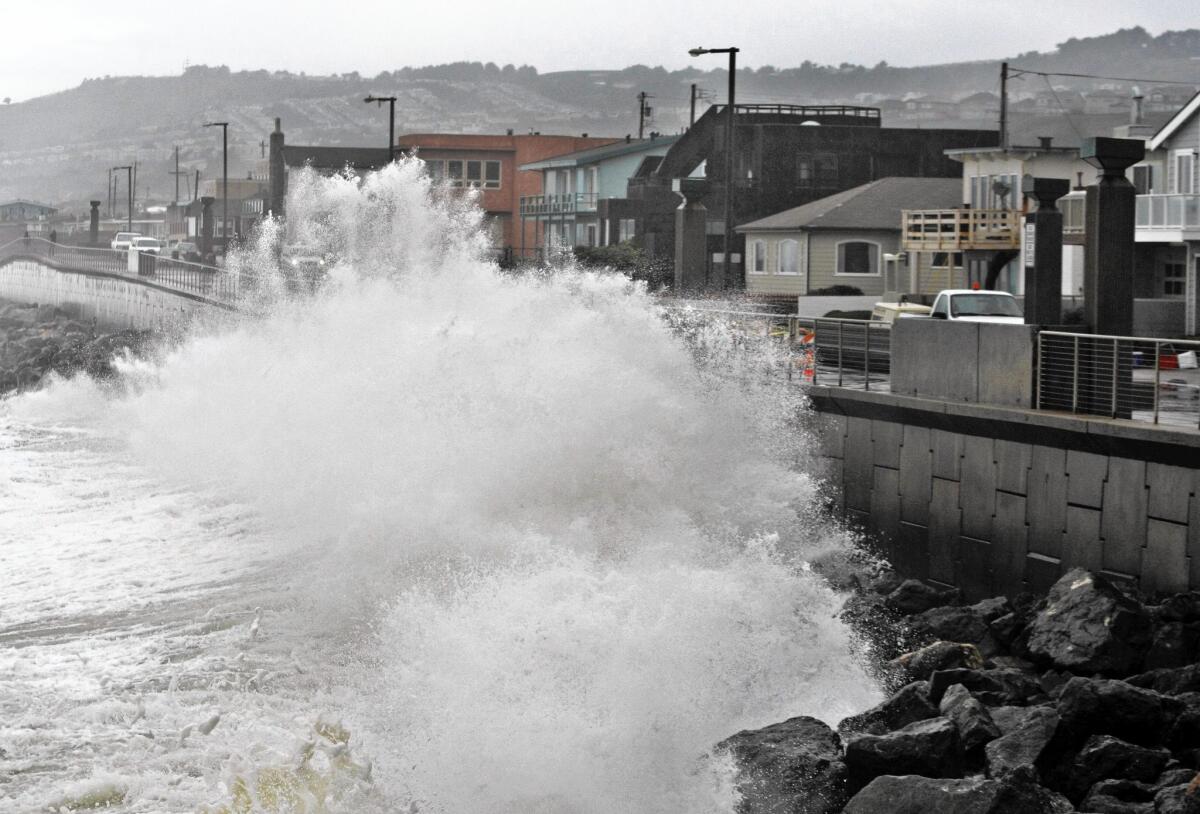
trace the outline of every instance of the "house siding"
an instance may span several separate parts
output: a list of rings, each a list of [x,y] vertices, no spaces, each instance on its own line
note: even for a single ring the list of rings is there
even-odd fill
[[[751,255],[747,255],[746,289],[750,293],[769,295],[802,295],[806,293],[808,237],[804,232],[753,232],[746,235],[748,253],[756,241],[762,240],[766,245],[766,274],[750,273]],[[785,240],[793,240],[798,242],[798,274],[777,274],[780,251],[779,246]]]
[[[866,295],[879,295],[883,293],[884,283],[882,254],[898,252],[899,231],[856,231],[846,231],[813,232],[809,234],[810,290],[836,285],[849,285],[858,287]],[[848,241],[863,241],[879,244],[878,273],[874,275],[837,275],[837,245]]]

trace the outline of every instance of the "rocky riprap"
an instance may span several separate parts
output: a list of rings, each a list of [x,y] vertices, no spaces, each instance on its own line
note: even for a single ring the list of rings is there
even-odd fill
[[[1120,584],[1079,569],[1064,575],[1044,597],[995,598],[965,606],[956,592],[887,573],[860,580],[843,613],[866,636],[891,695],[878,706],[841,721],[835,729],[812,717],[798,717],[763,729],[738,733],[718,746],[735,759],[742,814],[1063,814],[1200,814],[1200,591],[1149,602]]]
[[[66,312],[51,306],[31,306],[0,302],[0,396],[16,391],[36,389],[47,375],[54,373],[67,377],[81,372],[100,380],[114,375],[113,360],[127,351],[137,355],[144,353],[150,343],[151,333],[143,331],[99,332],[93,325],[75,320]]]

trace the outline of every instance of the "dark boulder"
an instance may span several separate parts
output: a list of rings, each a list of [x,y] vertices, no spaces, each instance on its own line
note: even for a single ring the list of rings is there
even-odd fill
[[[1174,696],[1175,700],[1182,704],[1182,710],[1175,718],[1171,726],[1167,741],[1167,745],[1175,751],[1194,750],[1200,747],[1200,693],[1189,692]]]
[[[731,754],[737,767],[735,782],[742,799],[738,811],[742,814],[833,814],[841,810],[847,799],[847,769],[841,758],[841,746],[837,734],[821,721],[807,717],[798,717],[757,730],[740,732],[720,743],[717,748]]]
[[[961,595],[957,589],[934,587],[918,580],[909,579],[903,581],[898,587],[886,596],[885,602],[889,608],[904,615],[912,615],[927,611],[931,608],[954,604],[960,601]]]
[[[990,657],[998,652],[998,645],[989,628],[985,616],[973,606],[969,607],[957,606],[945,606],[931,609],[907,618],[911,633],[920,641],[942,641],[975,644],[984,658]]]
[[[939,710],[942,715],[953,723],[958,732],[959,742],[964,752],[970,752],[999,737],[1001,733],[985,706],[979,701],[960,683],[950,687],[944,694],[940,702]]]
[[[983,667],[983,657],[974,644],[939,641],[912,652],[904,654],[893,660],[891,666],[904,672],[911,681],[926,680],[935,672],[956,668],[969,668],[974,669]]]
[[[1193,782],[1169,786],[1159,790],[1154,799],[1154,808],[1155,814],[1200,814],[1200,790]]]
[[[1197,654],[1200,650],[1200,627],[1195,623],[1186,623],[1175,621],[1161,623],[1154,631],[1153,637],[1144,659],[1144,666],[1147,670],[1181,667],[1195,662]]]
[[[1080,569],[1072,569],[1050,588],[1045,606],[1033,618],[1028,628],[1027,650],[1035,658],[1078,673],[1128,674],[1139,667],[1151,642],[1152,620],[1145,608],[1120,590],[1105,578]]]
[[[996,777],[1004,776],[1023,767],[1035,767],[1056,731],[1059,720],[1056,710],[1048,707],[1000,707],[992,711],[994,721],[1001,732],[1001,736],[986,745],[985,752],[989,776]]]
[[[1072,799],[1080,799],[1094,785],[1102,780],[1125,780],[1152,785],[1171,757],[1166,749],[1153,749],[1132,744],[1108,735],[1093,735],[1085,743],[1074,759],[1069,775],[1067,793]],[[1153,797],[1152,790],[1141,802],[1149,801]]]
[[[1056,705],[1062,725],[1082,741],[1091,734],[1107,734],[1139,745],[1160,746],[1166,738],[1172,722],[1185,707],[1181,701],[1153,691],[1137,687],[1124,681],[1075,677],[1066,683],[1059,694]]]
[[[1168,695],[1178,695],[1191,692],[1200,692],[1200,663],[1171,668],[1159,668],[1125,679],[1129,684]]]
[[[987,706],[997,706],[1009,704],[1024,704],[1031,698],[1042,694],[1043,690],[1036,678],[1019,670],[953,668],[934,672],[930,677],[930,701],[939,703],[944,692],[953,684],[961,684]]]
[[[928,699],[929,684],[926,680],[908,684],[893,695],[876,706],[862,713],[843,719],[838,725],[837,729],[842,738],[858,733],[879,734],[900,728],[910,723],[939,716],[938,708]]]
[[[1191,622],[1200,622],[1200,591],[1192,591],[1174,595],[1167,598],[1158,606],[1160,618],[1164,621]]]
[[[881,775],[921,775],[931,777],[958,777],[961,772],[958,750],[959,746],[956,727],[948,720],[940,717],[910,724],[896,731],[880,735],[860,734],[847,738],[844,759],[849,768],[852,786],[859,787]]]
[[[1106,780],[1097,783],[1089,790],[1080,805],[1079,810],[1093,814],[1155,814],[1154,789],[1144,784],[1126,780]]]
[[[851,799],[844,810],[845,814],[1068,814],[1074,810],[1068,801],[1038,786],[1027,777],[1017,777],[995,780],[976,777],[965,779],[945,779],[916,776],[881,776],[874,780]]]

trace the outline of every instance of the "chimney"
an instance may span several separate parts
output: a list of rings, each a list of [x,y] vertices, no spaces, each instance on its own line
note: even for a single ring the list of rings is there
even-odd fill
[[[581,138],[588,138],[588,133],[584,132],[586,133],[582,133]]]
[[[1131,125],[1140,125],[1144,124],[1143,107],[1143,96],[1138,88],[1135,84],[1132,94],[1131,121]]]
[[[514,135],[514,131],[511,127],[506,131],[506,135],[510,137]]]
[[[1049,136],[1040,136],[1039,139],[1041,149],[1048,150],[1052,148],[1053,137]]]

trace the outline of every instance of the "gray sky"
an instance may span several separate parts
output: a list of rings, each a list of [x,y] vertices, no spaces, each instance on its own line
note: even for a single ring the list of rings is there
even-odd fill
[[[688,58],[688,47],[741,47],[740,65],[790,67],[808,59],[816,62],[909,65],[1010,56],[1029,50],[1050,50],[1059,41],[1142,25],[1153,34],[1200,25],[1195,0],[976,0],[963,3],[923,0],[886,3],[873,0],[606,0],[599,2],[531,0],[460,0],[443,3],[409,3],[398,0],[203,0],[199,3],[128,0],[116,4],[82,0],[46,0],[41,3],[5,3],[0,58],[0,95],[21,99],[74,87],[87,76],[179,74],[185,63],[229,66],[233,69],[283,69],[321,74],[357,71],[367,77],[393,68],[464,60],[535,65],[540,71],[623,67],[630,64],[719,67],[724,57]]]

